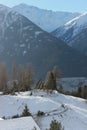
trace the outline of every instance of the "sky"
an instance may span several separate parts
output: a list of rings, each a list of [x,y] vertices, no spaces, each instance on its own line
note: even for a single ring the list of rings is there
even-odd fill
[[[3,4],[8,6],[11,7],[15,5],[17,5],[21,3],[24,3],[30,5],[36,6],[40,8],[45,9],[56,11],[60,11],[73,12],[87,12],[87,0],[0,0],[0,4]]]

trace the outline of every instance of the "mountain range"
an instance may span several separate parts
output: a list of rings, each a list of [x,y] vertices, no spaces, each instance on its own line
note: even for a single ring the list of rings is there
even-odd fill
[[[38,7],[31,6],[24,4],[20,4],[18,5],[13,7],[13,11],[14,10],[23,15],[33,22],[38,26],[44,30],[48,32],[53,32],[51,33],[54,37],[55,36],[61,39],[65,42],[70,46],[84,54],[87,55],[87,40],[86,36],[87,30],[86,31],[87,27],[87,13],[77,13],[61,12],[54,12],[50,10],[45,10],[37,8]]]
[[[4,26],[0,26],[1,37],[0,38],[0,62],[4,62],[5,63],[10,67],[13,61],[14,62],[15,61],[17,65],[20,64],[25,64],[23,65],[32,64],[32,65],[34,68],[35,69],[38,76],[39,77],[43,77],[45,76],[47,71],[52,70],[55,65],[57,65],[62,72],[64,77],[66,77],[87,76],[87,57],[83,55],[67,45],[67,44],[60,39],[53,36],[49,33],[43,30],[30,20],[28,18],[14,10],[2,5],[0,5],[0,17],[1,25],[3,25]]]
[[[14,10],[28,18],[30,20],[38,26],[44,30],[48,32],[51,32],[60,26],[64,25],[65,23],[79,15],[81,14],[79,13],[63,12],[57,11],[55,12],[51,10],[47,10],[38,8],[33,6],[31,6],[24,4],[20,4],[18,5],[13,7],[13,11]]]

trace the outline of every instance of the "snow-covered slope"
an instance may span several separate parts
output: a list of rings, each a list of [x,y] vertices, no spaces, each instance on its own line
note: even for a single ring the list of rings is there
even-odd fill
[[[5,29],[15,21],[17,20],[19,16],[17,12],[10,10],[12,9],[8,7],[0,4],[0,39],[4,34]]]
[[[77,17],[73,19],[65,24],[66,29],[68,29],[72,27],[73,26],[79,27],[77,28],[79,29],[81,27],[87,27],[87,12],[85,13],[84,13]],[[76,28],[75,27],[75,29],[76,29]]]
[[[87,104],[86,100],[78,98],[77,98],[70,96],[66,96],[62,94],[60,94],[55,91],[54,90],[53,94],[48,93],[41,91],[31,91],[33,92],[33,96],[29,96],[30,92],[21,93],[16,96],[9,96],[11,95],[5,96],[0,96],[0,117],[4,116],[8,118],[16,114],[21,114],[21,113],[23,110],[26,103],[29,109],[32,114],[33,118],[37,123],[41,130],[46,130],[46,128],[50,128],[49,127],[51,120],[55,119],[63,124],[61,125],[64,126],[64,130],[87,130]],[[14,120],[10,120],[0,121],[0,130],[10,130],[10,129],[10,125],[11,127],[15,125],[14,129],[11,129],[12,130],[17,130],[17,128],[22,129],[21,128],[20,123],[18,123],[17,122],[22,122],[27,124],[28,118],[22,118],[20,119]],[[45,114],[45,115],[41,117],[37,117],[36,114],[39,110],[44,112]],[[26,127],[22,130],[27,130],[28,126],[25,127],[25,125],[24,124],[23,128]],[[4,129],[7,127],[3,125],[7,125],[9,129]],[[29,128],[32,128],[32,124],[34,123],[31,123],[31,127]],[[16,127],[16,123],[17,123],[18,126],[18,127]],[[3,129],[1,129],[2,127]],[[74,126],[76,127],[73,127]]]
[[[5,6],[0,4],[0,38],[1,38],[4,32],[6,24],[6,21],[5,21],[8,13],[10,10],[11,9]]]
[[[59,28],[52,32],[52,36],[53,35],[59,38],[59,37],[64,41],[70,46],[74,48],[87,56],[87,12],[85,13],[84,13],[68,22],[63,26],[59,27]]]
[[[25,4],[21,4],[19,5],[18,5],[14,7],[13,6],[13,10],[17,11],[18,12],[26,17],[40,27],[44,30],[50,32],[54,30],[58,27],[62,25],[73,18],[74,18],[79,15],[79,13],[75,13],[61,12],[54,12],[50,10],[45,10],[37,8],[38,7],[30,6]]]
[[[0,130],[33,130],[35,128],[38,130],[40,130],[36,123],[35,122],[32,117],[25,117],[23,118],[13,119],[0,121]]]
[[[52,33],[54,36],[62,38],[65,42],[69,42],[67,43],[72,46],[72,44],[71,44],[74,40],[74,39],[76,36],[77,35],[81,33],[84,29],[87,29],[87,12],[85,13],[84,13],[71,20],[59,28],[57,29],[53,32]]]

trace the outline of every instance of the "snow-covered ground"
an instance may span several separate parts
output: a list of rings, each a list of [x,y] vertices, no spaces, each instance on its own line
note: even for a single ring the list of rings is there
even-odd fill
[[[22,117],[24,118],[13,119],[0,121],[0,130],[34,130],[35,127],[37,130],[40,130],[36,123],[35,122],[32,118],[33,117]]]
[[[51,94],[46,92],[40,91],[32,91],[33,95],[31,96],[30,97],[30,92],[26,92],[15,95],[17,96],[5,95],[3,96],[2,94],[0,97],[0,117],[1,119],[4,115],[6,118],[10,118],[14,115],[19,114],[19,115],[21,114],[23,110],[26,103],[33,117],[32,122],[33,122],[33,118],[36,121],[41,130],[46,130],[46,128],[49,128],[50,122],[54,119],[55,119],[63,124],[61,125],[64,126],[64,130],[87,130],[87,101],[83,99],[70,96],[67,96],[59,93],[55,91]],[[31,130],[35,126],[31,122],[29,126],[29,122],[29,120],[32,118],[19,118],[12,120],[14,119],[0,121],[0,130]],[[38,117],[36,115],[39,110],[44,112],[45,114],[44,116]],[[24,123],[25,121],[25,125],[21,126],[22,122]],[[14,126],[13,129],[9,129],[13,126]],[[18,124],[16,125],[16,122]]]

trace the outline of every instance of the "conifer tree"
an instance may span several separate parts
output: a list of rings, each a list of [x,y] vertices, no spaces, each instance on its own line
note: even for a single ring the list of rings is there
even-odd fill
[[[26,104],[25,107],[22,113],[22,116],[31,116],[31,113],[30,113],[28,108]]]
[[[48,130],[64,130],[64,127],[63,129],[61,123],[56,121],[57,120],[52,120],[50,125],[50,129]]]
[[[56,79],[53,73],[53,71],[52,73],[51,71],[47,73],[46,79],[44,85],[46,89],[51,90],[56,90],[57,89],[56,86]]]

